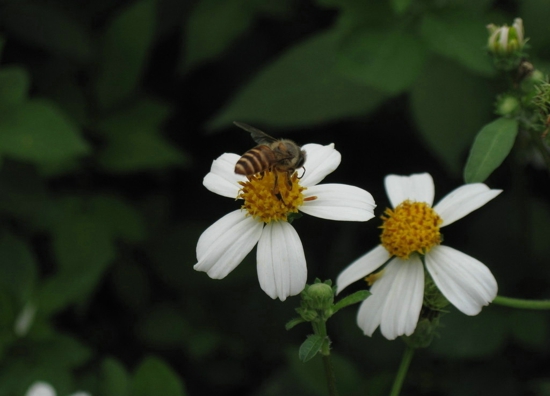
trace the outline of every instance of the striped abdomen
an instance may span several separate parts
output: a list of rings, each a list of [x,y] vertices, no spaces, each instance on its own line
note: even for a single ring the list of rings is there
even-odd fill
[[[265,145],[259,145],[247,151],[238,161],[235,167],[235,173],[247,176],[264,171],[270,168],[276,161],[275,155],[272,149]]]

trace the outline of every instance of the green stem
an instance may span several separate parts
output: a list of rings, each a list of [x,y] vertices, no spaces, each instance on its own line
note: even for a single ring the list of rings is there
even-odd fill
[[[328,391],[330,396],[338,396],[338,392],[336,388],[335,377],[330,357],[330,354],[326,355],[323,354],[322,356],[327,382]]]
[[[390,394],[390,396],[398,396],[400,392],[409,367],[414,353],[414,348],[407,346],[402,358],[401,363],[394,381]]]
[[[312,326],[315,334],[319,335],[325,339],[320,352],[322,356],[325,374],[326,377],[329,396],[338,396],[336,385],[335,376],[330,356],[330,341],[327,335],[326,323],[324,319],[320,319],[322,320],[316,322],[312,322]]]
[[[550,310],[550,300],[532,300],[511,298],[507,297],[497,296],[493,301],[494,304],[515,308],[523,309],[546,310]]]
[[[538,150],[542,156],[545,163],[548,171],[550,171],[550,154],[545,146],[542,138],[540,134],[541,133],[534,130],[529,131],[531,139]]]

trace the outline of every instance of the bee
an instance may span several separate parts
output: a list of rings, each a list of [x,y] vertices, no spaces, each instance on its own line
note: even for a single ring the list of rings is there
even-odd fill
[[[251,136],[258,145],[243,154],[236,164],[235,169],[236,174],[248,176],[269,170],[275,170],[287,173],[287,181],[291,187],[290,177],[295,170],[304,166],[306,159],[306,152],[293,141],[286,139],[276,139],[258,129],[244,123],[238,122],[234,122],[235,125],[251,133]],[[274,191],[277,196],[278,192],[276,181]]]

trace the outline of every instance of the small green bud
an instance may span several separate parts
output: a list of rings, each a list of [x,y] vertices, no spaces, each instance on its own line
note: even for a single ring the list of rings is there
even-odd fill
[[[545,78],[545,76],[540,70],[536,69],[534,70],[533,70],[529,77],[529,79],[534,81],[535,82],[540,83],[544,82]]]
[[[509,94],[505,94],[497,98],[496,109],[496,114],[503,116],[512,116],[518,114],[521,108],[520,105],[520,101],[515,97]]]
[[[317,283],[310,286],[307,291],[307,296],[309,304],[312,309],[321,310],[325,310],[331,307],[334,301],[334,293],[332,287],[327,284],[323,283]]]

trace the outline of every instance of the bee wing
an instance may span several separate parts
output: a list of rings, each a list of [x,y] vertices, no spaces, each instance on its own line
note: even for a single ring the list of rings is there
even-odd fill
[[[250,133],[255,142],[259,144],[269,144],[278,140],[274,138],[262,131],[247,124],[240,122],[234,121],[233,123],[240,128]]]

